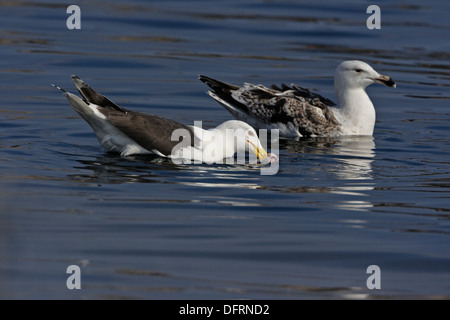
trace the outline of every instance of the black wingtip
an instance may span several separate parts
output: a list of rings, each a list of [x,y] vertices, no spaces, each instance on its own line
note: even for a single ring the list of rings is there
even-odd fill
[[[52,84],[50,85],[61,91],[64,93],[67,93],[65,92],[67,91],[62,88],[54,84]]]
[[[217,92],[223,91],[224,92],[228,92],[236,90],[240,89],[239,88],[239,86],[238,86],[220,81],[203,75],[199,75],[199,80],[205,83],[206,84],[212,89]]]
[[[200,75],[199,74],[198,79],[201,81],[207,84],[208,82],[212,82],[214,80],[204,75]]]
[[[210,86],[214,85],[218,86],[222,86],[224,87],[229,86],[229,84],[219,81],[204,75],[199,75],[198,77],[200,81],[204,82],[205,83]]]

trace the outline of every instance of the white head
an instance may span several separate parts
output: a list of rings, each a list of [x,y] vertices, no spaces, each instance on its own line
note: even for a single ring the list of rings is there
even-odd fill
[[[250,151],[256,155],[258,159],[263,160],[268,157],[267,153],[262,145],[254,128],[245,122],[237,120],[230,120],[223,123],[215,129],[218,130],[222,133],[225,140],[225,145],[228,153],[232,150],[239,155],[244,155]],[[233,155],[227,154],[228,157]]]
[[[346,89],[364,89],[369,85],[373,83],[378,83],[383,84],[390,87],[396,87],[396,83],[388,76],[380,74],[371,67],[371,66],[364,62],[356,60],[351,60],[349,61],[345,61],[339,64],[336,70],[335,75],[335,88],[336,92],[341,92]]]

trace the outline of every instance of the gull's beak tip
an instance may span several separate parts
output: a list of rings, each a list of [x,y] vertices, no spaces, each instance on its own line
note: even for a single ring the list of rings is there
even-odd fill
[[[278,163],[279,161],[279,159],[277,155],[273,153],[269,153],[265,159],[261,159],[261,164],[265,165],[269,164]]]
[[[378,75],[380,76],[372,80],[375,82],[386,86],[396,88],[396,83],[391,77],[384,75]]]

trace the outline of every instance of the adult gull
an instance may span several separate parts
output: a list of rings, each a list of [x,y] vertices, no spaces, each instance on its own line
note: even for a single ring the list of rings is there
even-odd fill
[[[377,83],[396,88],[396,84],[393,79],[376,71],[367,63],[355,60],[341,62],[335,71],[334,86],[338,101],[337,105],[330,100],[297,85],[293,84],[290,87],[284,84],[280,86],[273,85],[269,88],[262,85],[246,83],[242,86],[232,85],[200,74],[199,79],[208,85],[213,91],[206,92],[221,104],[236,118],[248,123],[257,129],[279,129],[279,136],[284,138],[353,135],[373,135],[376,116],[374,107],[364,88],[371,84]]]
[[[213,163],[221,163],[225,159],[233,157],[237,153],[244,154],[248,151],[252,151],[261,162],[266,161],[270,162],[277,161],[277,156],[273,154],[267,154],[262,145],[254,128],[242,121],[236,120],[227,121],[212,129],[205,130],[199,126],[185,125],[172,120],[157,116],[126,109],[116,104],[90,87],[83,80],[72,74],[72,80],[83,99],[57,86],[52,85],[62,91],[71,106],[93,129],[100,143],[106,150],[120,153],[123,157],[135,154],[154,154],[175,159],[181,159]]]

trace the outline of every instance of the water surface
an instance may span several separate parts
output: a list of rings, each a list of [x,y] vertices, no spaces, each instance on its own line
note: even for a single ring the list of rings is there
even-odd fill
[[[67,6],[56,1],[10,2],[1,3],[0,72],[0,298],[7,299],[293,299],[450,298],[449,202],[450,172],[449,88],[450,84],[448,4],[441,1],[381,3],[381,30],[368,30],[366,25],[368,1],[346,1],[338,3],[252,0],[217,2],[195,1],[135,1],[80,2],[82,30],[67,30]],[[263,176],[255,165],[177,165],[158,157],[123,158],[103,151],[89,126],[73,112],[51,82],[73,91],[70,75],[75,74],[119,104],[135,110],[164,116],[188,124],[201,120],[205,126],[214,126],[232,117],[205,93],[207,87],[196,78],[200,73],[232,83],[298,83],[334,100],[333,73],[338,62],[349,59],[362,59],[397,81],[397,89],[373,85],[367,89],[378,111],[374,137],[281,141],[279,153],[280,165],[277,175]],[[68,265],[81,267],[82,290],[69,290],[66,286]],[[370,264],[381,268],[381,290],[369,290],[366,284]]]

